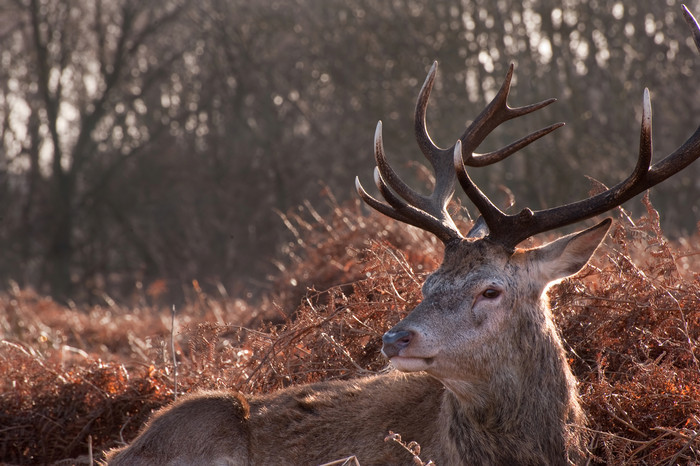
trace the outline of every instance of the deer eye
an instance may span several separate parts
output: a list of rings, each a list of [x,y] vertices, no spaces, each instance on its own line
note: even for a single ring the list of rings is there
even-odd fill
[[[482,296],[487,299],[494,299],[501,295],[501,291],[493,288],[489,288],[484,291],[483,290]]]

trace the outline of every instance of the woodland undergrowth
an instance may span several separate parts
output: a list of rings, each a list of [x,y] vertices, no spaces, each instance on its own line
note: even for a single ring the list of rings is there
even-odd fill
[[[175,310],[147,294],[126,307],[104,297],[104,303],[87,308],[60,305],[49,298],[15,287],[0,297],[0,461],[12,464],[85,464],[99,459],[102,451],[131,440],[152,411],[184,393],[201,388],[231,388],[247,393],[268,392],[294,384],[333,379],[345,379],[379,372],[387,365],[380,355],[381,335],[420,301],[420,284],[442,259],[442,245],[428,234],[375,215],[364,215],[358,203],[332,204],[330,214],[322,216],[309,205],[280,215],[296,238],[286,248],[271,293],[253,303],[227,296],[224,289],[218,296],[205,295],[194,281],[186,304]],[[646,198],[647,215],[633,221],[619,208],[613,232],[584,272],[549,289],[554,314],[566,345],[587,413],[591,464],[691,464],[700,462],[700,232],[672,243],[663,236],[656,211]]]

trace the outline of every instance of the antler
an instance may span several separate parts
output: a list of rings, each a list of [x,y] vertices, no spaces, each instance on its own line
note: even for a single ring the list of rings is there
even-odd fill
[[[369,196],[356,177],[356,188],[361,198],[372,207],[388,216],[431,232],[445,242],[463,238],[446,209],[455,189],[455,174],[465,192],[482,215],[471,232],[486,233],[483,224],[488,228],[488,238],[509,248],[534,235],[583,220],[610,210],[682,170],[700,157],[700,126],[682,146],[659,162],[650,167],[652,156],[651,104],[648,89],[644,90],[639,157],[634,171],[627,179],[602,193],[580,201],[549,209],[534,211],[527,208],[514,215],[505,214],[471,181],[465,166],[483,166],[498,162],[559,127],[564,123],[552,125],[530,134],[501,149],[485,154],[475,154],[475,150],[494,129],[507,120],[533,112],[555,101],[551,99],[536,104],[510,109],[507,102],[513,70],[512,64],[499,92],[450,149],[441,149],[434,144],[427,131],[425,120],[426,108],[437,70],[436,62],[432,67],[418,97],[415,116],[415,129],[417,141],[423,153],[433,167],[436,177],[435,188],[430,196],[424,196],[411,189],[399,178],[386,161],[383,147],[380,121],[375,134],[375,157],[377,164],[374,174],[375,183],[388,205]],[[696,46],[700,52],[700,27],[691,12],[683,5],[684,18],[691,28]]]
[[[532,133],[498,150],[484,154],[477,154],[473,152],[493,130],[506,121],[535,111],[550,104],[557,99],[552,99],[522,107],[512,108],[507,105],[513,71],[512,64],[501,88],[492,101],[466,129],[457,144],[447,149],[439,148],[429,136],[426,125],[426,109],[437,71],[437,62],[434,62],[420,91],[415,112],[415,134],[419,146],[435,172],[435,186],[430,196],[425,196],[413,190],[400,178],[387,162],[383,145],[381,120],[377,125],[374,141],[375,160],[374,181],[387,204],[375,199],[366,192],[356,176],[355,184],[358,194],[368,205],[388,216],[431,232],[445,242],[463,237],[447,211],[447,206],[454,193],[456,176],[453,163],[453,154],[458,146],[461,161],[468,166],[483,166],[498,162],[564,124],[558,123]]]
[[[536,234],[571,224],[594,216],[615,208],[635,196],[661,182],[683,169],[700,157],[700,126],[687,141],[672,153],[659,162],[650,167],[652,156],[652,129],[651,106],[649,91],[644,88],[639,155],[635,169],[628,178],[609,189],[592,197],[576,202],[553,208],[534,212],[527,208],[514,215],[505,214],[493,204],[469,178],[457,144],[454,153],[454,166],[462,188],[480,212],[489,230],[488,237],[512,248],[523,240]],[[687,8],[683,5],[684,18],[691,28],[696,45],[700,52],[700,28],[697,21]]]

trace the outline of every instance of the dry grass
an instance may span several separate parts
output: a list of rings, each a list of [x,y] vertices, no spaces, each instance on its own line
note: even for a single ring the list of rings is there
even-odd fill
[[[700,241],[697,235],[676,245],[669,244],[660,231],[657,214],[646,199],[648,215],[634,225],[618,224],[596,268],[590,267],[588,274],[567,282],[554,293],[553,302],[562,332],[571,348],[572,364],[581,383],[581,391],[594,435],[593,449],[606,464],[662,464],[697,463],[700,459],[700,347]]]
[[[333,214],[323,218],[309,207],[282,216],[297,238],[289,247],[276,279],[276,292],[254,304],[230,299],[226,296],[205,296],[194,283],[186,306],[178,310],[175,341],[178,363],[178,393],[203,388],[233,387],[244,392],[266,392],[297,383],[353,377],[381,370],[385,364],[379,355],[381,335],[420,300],[420,283],[441,260],[441,245],[429,235],[374,215],[362,217],[357,204],[333,207]],[[623,218],[591,267],[549,291],[556,316],[570,350],[570,360],[577,377],[590,423],[592,463],[625,464],[687,464],[700,462],[700,354],[700,234],[671,245],[662,235],[653,208],[648,204],[648,215],[634,224]],[[174,399],[173,365],[170,350],[170,308],[143,303],[124,308],[106,299],[104,305],[85,309],[65,307],[25,290],[15,289],[0,298],[0,366],[0,461],[17,464],[62,462],[86,463],[90,443],[96,453],[131,439],[152,410]]]

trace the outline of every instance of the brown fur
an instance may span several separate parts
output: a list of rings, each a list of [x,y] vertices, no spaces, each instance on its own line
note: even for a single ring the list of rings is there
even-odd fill
[[[546,286],[583,268],[607,231],[610,222],[604,222],[582,233],[571,235],[537,249],[511,251],[486,239],[462,240],[447,245],[443,264],[424,283],[424,301],[389,332],[411,331],[410,343],[392,350],[385,335],[385,350],[400,371],[344,382],[329,382],[293,387],[268,395],[245,398],[231,392],[207,392],[191,396],[159,411],[131,446],[108,454],[110,465],[202,464],[318,464],[355,455],[363,466],[378,464],[412,464],[412,457],[397,444],[382,441],[390,430],[422,445],[422,457],[443,465],[470,464],[565,464],[577,461],[583,455],[579,430],[584,418],[578,402],[575,381],[566,362],[564,351],[543,295]],[[486,288],[500,290],[499,296],[487,298]]]

